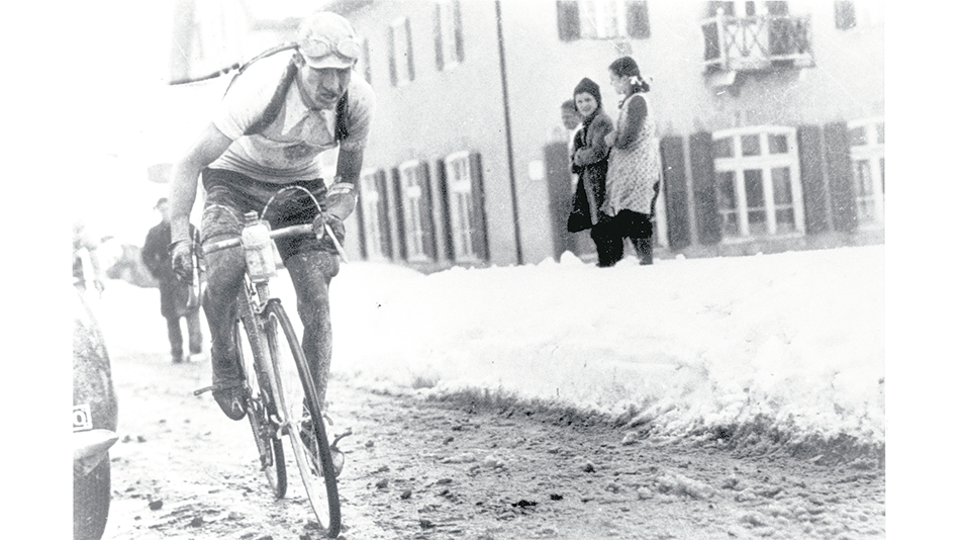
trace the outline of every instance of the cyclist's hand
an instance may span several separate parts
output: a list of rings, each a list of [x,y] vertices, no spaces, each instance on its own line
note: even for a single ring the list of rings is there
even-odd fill
[[[323,240],[327,235],[326,227],[323,225],[328,225],[339,243],[343,243],[345,236],[345,227],[341,219],[331,214],[323,212],[317,215],[312,224],[313,230],[318,240]]]
[[[192,242],[186,240],[183,240],[172,243],[170,247],[171,263],[175,274],[180,282],[190,284],[193,279],[193,249]]]

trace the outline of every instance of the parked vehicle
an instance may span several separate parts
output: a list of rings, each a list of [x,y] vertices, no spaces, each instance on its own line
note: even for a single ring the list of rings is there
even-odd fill
[[[112,381],[110,361],[103,337],[95,317],[84,297],[86,288],[81,277],[71,292],[73,299],[73,435],[74,485],[74,540],[99,540],[104,533],[110,502],[110,461],[108,451],[117,440],[117,401]]]

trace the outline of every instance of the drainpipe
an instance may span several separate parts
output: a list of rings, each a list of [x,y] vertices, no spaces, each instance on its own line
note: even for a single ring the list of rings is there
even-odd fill
[[[501,4],[500,0],[495,0],[495,7],[500,68],[504,109],[506,145],[508,164],[508,171],[514,222],[514,230],[517,264],[523,265],[523,257],[519,225],[519,217],[516,178],[515,174],[509,100],[506,71],[506,66],[503,31],[502,21]]]

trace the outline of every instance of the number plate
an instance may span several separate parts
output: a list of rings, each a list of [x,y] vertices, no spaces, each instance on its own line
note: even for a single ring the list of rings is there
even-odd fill
[[[93,428],[92,423],[92,419],[89,404],[83,404],[79,405],[74,405],[73,410],[73,432],[89,430]]]

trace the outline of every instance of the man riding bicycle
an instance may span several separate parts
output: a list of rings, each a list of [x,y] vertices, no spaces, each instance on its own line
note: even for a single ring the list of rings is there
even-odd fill
[[[296,51],[291,55],[273,55],[251,65],[234,80],[210,123],[175,167],[170,191],[172,264],[180,280],[191,281],[193,245],[189,233],[189,216],[196,197],[199,176],[207,193],[201,223],[201,245],[241,235],[244,212],[267,210],[263,216],[274,229],[295,224],[312,223],[316,236],[280,238],[275,243],[296,290],[298,311],[303,324],[303,350],[314,374],[320,403],[324,403],[332,350],[328,288],[331,280],[340,271],[335,243],[324,231],[327,225],[341,243],[345,232],[343,222],[353,211],[357,202],[356,188],[376,98],[369,83],[351,73],[361,51],[360,38],[346,18],[330,12],[319,12],[304,18],[298,30]],[[246,413],[235,335],[236,299],[242,287],[245,264],[242,249],[229,249],[205,255],[207,283],[202,300],[212,339],[213,396],[225,414],[233,420],[241,420]],[[320,176],[319,153],[339,146],[335,180],[328,188]]]

